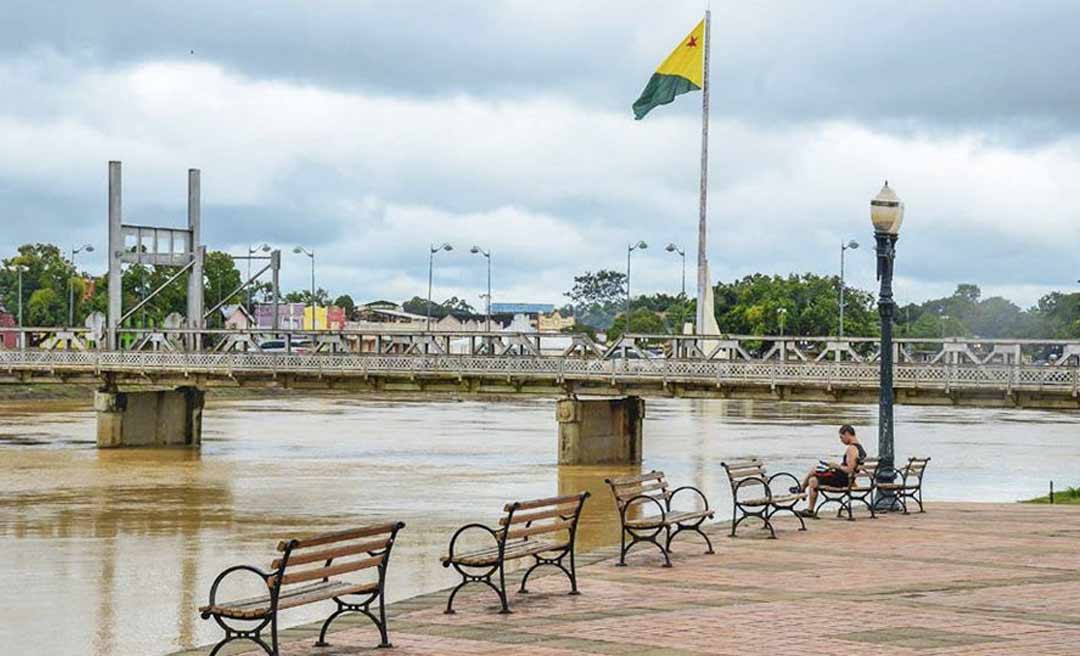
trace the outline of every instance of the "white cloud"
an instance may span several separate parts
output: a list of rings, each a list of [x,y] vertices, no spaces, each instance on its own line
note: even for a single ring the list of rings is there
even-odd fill
[[[634,258],[636,291],[678,290],[679,262],[661,249],[670,240],[689,250],[691,294],[696,241],[699,126],[695,116],[658,110],[641,122],[557,95],[486,99],[477,97],[409,98],[334,90],[287,82],[251,79],[213,64],[159,61],[112,69],[82,69],[57,57],[0,62],[0,87],[20,89],[14,108],[0,109],[0,187],[84,203],[88,211],[4,230],[0,245],[7,252],[23,241],[62,239],[73,227],[104,240],[105,161],[125,161],[125,208],[129,218],[145,213],[182,217],[186,167],[202,167],[206,220],[223,240],[212,249],[266,240],[289,247],[298,239],[320,250],[320,284],[338,295],[407,297],[426,293],[428,243],[450,240],[459,250],[440,260],[439,281],[444,293],[474,298],[483,285],[483,264],[465,251],[474,242],[494,251],[502,299],[558,302],[580,270],[625,267],[625,243],[645,238],[653,248]],[[802,123],[783,130],[726,119],[712,123],[710,259],[715,277],[729,278],[753,272],[836,271],[839,240],[858,237],[865,249],[851,255],[849,283],[869,289],[875,285],[867,203],[887,176],[909,206],[900,251],[898,294],[906,296],[914,289],[950,291],[957,281],[1020,293],[1024,304],[1065,274],[1063,257],[1080,236],[1080,215],[1066,186],[1080,174],[1080,142],[1068,136],[1035,148],[1011,149],[978,133],[896,135],[851,122]],[[293,288],[308,285],[306,267],[289,260],[284,281]],[[244,222],[229,212],[244,207],[260,208],[265,219]]]

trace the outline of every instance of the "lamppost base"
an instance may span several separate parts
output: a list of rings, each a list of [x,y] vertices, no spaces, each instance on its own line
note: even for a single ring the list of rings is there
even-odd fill
[[[874,513],[882,513],[902,511],[903,507],[899,500],[897,493],[892,490],[883,490],[879,487],[875,487],[873,502]],[[875,481],[877,485],[893,483],[898,477],[898,473],[892,466],[878,468],[879,469],[875,476]]]

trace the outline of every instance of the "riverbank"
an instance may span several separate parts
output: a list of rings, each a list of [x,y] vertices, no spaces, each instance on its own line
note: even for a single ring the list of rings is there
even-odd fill
[[[1052,504],[1056,505],[1080,505],[1080,487],[1065,487],[1067,488],[1055,491]],[[1023,503],[1036,504],[1050,504],[1051,500],[1049,494],[1024,501]]]
[[[494,594],[480,586],[459,594],[456,616],[443,615],[446,590],[393,603],[388,608],[390,637],[399,655],[490,654],[558,656],[585,654],[667,655],[817,653],[822,644],[830,651],[885,655],[1072,654],[1080,636],[1080,552],[1074,545],[1080,530],[1080,508],[1048,505],[931,503],[926,514],[893,515],[850,522],[828,519],[812,521],[807,532],[796,531],[797,523],[783,519],[778,541],[764,539],[763,532],[748,527],[737,539],[724,539],[725,525],[711,527],[717,554],[707,556],[691,537],[676,541],[673,569],[663,569],[655,552],[644,549],[628,559],[630,567],[614,568],[614,547],[593,551],[579,568],[580,597],[566,596],[566,580],[558,574],[535,580],[528,595],[512,594],[513,615],[497,615]],[[367,618],[344,617],[328,637],[334,654],[375,653],[377,634]],[[329,651],[312,647],[319,623],[284,630],[281,653],[291,656],[325,656]],[[209,653],[205,647],[176,654],[186,656]],[[222,653],[260,653],[243,648]]]
[[[0,385],[0,403],[11,402],[19,403],[61,401],[92,406],[95,388],[87,385],[35,384],[31,385]],[[279,388],[210,387],[205,390],[209,400],[229,400],[283,398],[358,398],[357,393],[350,391],[319,390]],[[401,392],[382,393],[364,392],[360,397],[366,400],[383,401],[404,401],[429,402],[434,401],[457,402],[478,400],[520,402],[522,396],[493,394],[479,395],[467,395],[443,392],[427,392],[423,393]]]

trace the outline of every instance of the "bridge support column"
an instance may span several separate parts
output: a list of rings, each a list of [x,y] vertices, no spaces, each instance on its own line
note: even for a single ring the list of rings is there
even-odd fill
[[[169,446],[181,446],[198,448],[201,443],[201,426],[205,392],[194,387],[182,387],[175,390],[122,392],[111,389],[100,390],[95,393],[95,407],[97,414],[97,447],[102,448],[148,446],[160,447]]]
[[[628,397],[620,399],[584,400],[569,398],[557,401],[556,412],[559,428],[559,465],[621,464],[626,465],[640,464],[642,459],[642,426],[645,413],[645,401],[638,397]]]

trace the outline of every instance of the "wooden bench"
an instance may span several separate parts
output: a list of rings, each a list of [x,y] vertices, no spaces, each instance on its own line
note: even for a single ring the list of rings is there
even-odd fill
[[[693,531],[703,537],[707,545],[707,554],[715,553],[708,537],[700,528],[701,524],[714,516],[714,511],[710,509],[705,495],[695,487],[687,486],[670,489],[663,472],[652,471],[642,475],[605,479],[611,490],[619,513],[621,528],[621,546],[619,566],[625,566],[625,556],[634,545],[641,543],[651,543],[658,547],[664,557],[664,567],[671,567],[669,554],[672,541],[677,534],[684,531]],[[677,510],[672,508],[672,501],[676,494],[685,491],[691,492],[697,495],[703,507],[695,510]],[[645,515],[646,508],[656,508],[659,514]],[[664,534],[664,544],[658,541],[660,534]],[[627,535],[631,541],[627,545]]]
[[[874,497],[877,483],[878,458],[867,458],[858,465],[849,477],[848,485],[843,487],[819,485],[818,491],[822,498],[815,511],[820,513],[821,508],[830,503],[835,503],[839,505],[837,517],[841,517],[846,512],[848,521],[855,521],[853,514],[853,506],[855,502],[860,502],[866,506],[870,512],[871,518],[876,518],[875,501]]]
[[[380,647],[389,647],[384,604],[384,589],[389,556],[399,530],[405,526],[403,522],[390,522],[304,538],[284,540],[278,543],[277,550],[281,554],[270,564],[270,572],[247,565],[239,565],[228,568],[219,574],[210,587],[209,603],[199,609],[202,619],[213,619],[225,630],[225,638],[215,645],[209,656],[214,656],[229,642],[244,639],[255,643],[272,656],[278,656],[278,614],[283,610],[332,599],[338,607],[324,622],[316,646],[326,646],[326,633],[333,620],[343,614],[353,612],[363,614],[374,622],[380,633]],[[261,578],[268,592],[259,596],[227,602],[217,601],[218,589],[227,576],[243,570]],[[366,581],[344,580],[341,575],[376,569],[376,578]],[[229,625],[226,620],[256,622],[255,628],[237,628]],[[261,634],[268,624],[271,631],[271,643],[267,645]],[[378,617],[369,607],[378,600]]]
[[[728,477],[731,488],[733,510],[730,536],[735,538],[738,525],[750,517],[763,520],[764,528],[770,530],[770,539],[775,539],[776,535],[771,519],[776,513],[785,511],[793,514],[800,522],[800,530],[806,530],[806,526],[801,516],[795,511],[795,506],[807,496],[805,491],[790,493],[787,488],[794,487],[801,488],[801,482],[793,473],[781,472],[769,475],[763,462],[755,458],[734,461],[721,463]],[[782,493],[773,493],[773,480],[787,478],[795,484],[784,487]]]
[[[521,581],[520,592],[527,593],[526,583],[530,574],[540,566],[554,566],[568,576],[571,586],[570,595],[578,595],[574,554],[576,531],[584,501],[590,496],[587,491],[578,494],[526,501],[520,501],[506,504],[497,529],[478,523],[468,524],[458,529],[451,539],[447,555],[440,558],[444,567],[453,567],[463,578],[450,594],[445,613],[454,614],[453,602],[458,591],[470,583],[483,583],[496,592],[501,602],[501,613],[510,613],[505,584],[505,565],[507,561],[529,557],[535,561],[526,571]],[[487,531],[495,542],[489,546],[460,552],[456,547],[459,538],[469,530]],[[493,577],[498,574],[498,586],[494,584]],[[568,567],[564,562],[568,558]]]
[[[923,458],[911,457],[904,467],[896,470],[896,480],[888,483],[878,482],[876,487],[885,494],[892,493],[902,506],[904,514],[909,514],[906,500],[911,499],[918,503],[920,513],[925,512],[922,499],[922,485],[924,473],[931,458]]]

